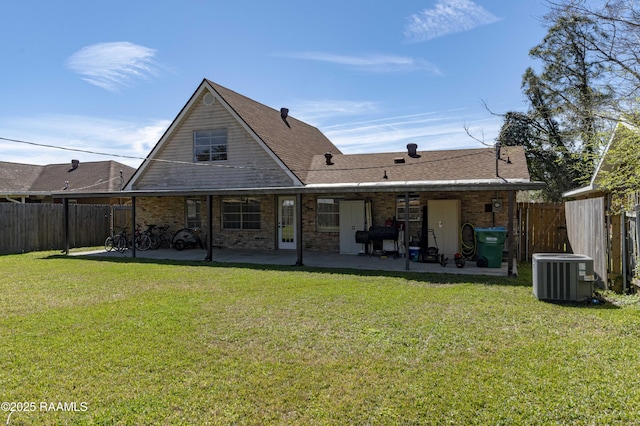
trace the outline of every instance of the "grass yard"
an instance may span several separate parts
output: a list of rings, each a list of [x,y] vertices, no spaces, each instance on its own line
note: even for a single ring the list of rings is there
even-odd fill
[[[86,259],[60,256],[52,252],[0,256],[0,342],[0,392],[5,425],[68,424],[199,424],[340,424],[526,424],[640,424],[640,310],[637,305],[564,305],[540,302],[532,294],[530,267],[520,265],[518,279],[406,274],[379,276],[359,272],[194,263]]]

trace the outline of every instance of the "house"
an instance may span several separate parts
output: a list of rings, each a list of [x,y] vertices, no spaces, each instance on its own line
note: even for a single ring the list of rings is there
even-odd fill
[[[345,155],[318,129],[295,118],[286,107],[274,109],[206,79],[201,83],[155,146],[125,186],[122,196],[132,196],[134,221],[205,228],[208,236],[210,258],[212,245],[229,248],[296,250],[299,265],[306,250],[351,254],[380,250],[406,252],[412,241],[438,247],[440,253],[449,257],[462,250],[461,227],[465,224],[481,227],[502,226],[510,230],[510,251],[513,247],[515,193],[520,190],[539,189],[542,183],[531,182],[523,149],[519,147],[491,148],[438,151],[418,150],[417,144],[409,144],[405,152]],[[371,232],[366,243],[355,237],[358,231]]]
[[[568,237],[574,252],[587,255],[593,259],[595,271],[601,288],[613,288],[618,291],[628,292],[630,282],[638,285],[637,276],[637,258],[640,252],[637,217],[640,212],[640,203],[636,192],[635,200],[629,200],[635,206],[635,210],[619,212],[613,205],[614,199],[611,192],[603,188],[601,184],[605,175],[616,170],[620,163],[620,154],[615,153],[624,138],[631,135],[638,139],[638,128],[621,121],[616,127],[605,149],[588,185],[564,193]]]
[[[133,174],[136,169],[114,161],[104,161],[81,163],[77,159],[65,164],[35,165],[5,162],[0,162],[0,202],[29,203],[50,203],[59,202],[62,199],[51,194],[62,191],[72,194],[114,193],[120,191]],[[72,198],[76,202],[81,203],[104,204],[113,204],[118,202],[116,198],[110,195],[102,195],[98,197],[90,197]]]

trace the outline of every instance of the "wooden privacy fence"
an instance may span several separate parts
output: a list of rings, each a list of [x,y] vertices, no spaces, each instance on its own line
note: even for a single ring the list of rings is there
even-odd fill
[[[28,204],[0,203],[0,254],[19,253],[43,250],[61,250],[65,247],[64,222],[64,204]],[[99,246],[103,244],[110,231],[110,205],[101,205],[70,204],[69,209],[69,247],[78,247]]]
[[[571,253],[571,248],[568,239],[564,203],[518,203],[517,210],[519,224],[518,247],[518,259],[522,261],[531,260],[533,253]]]

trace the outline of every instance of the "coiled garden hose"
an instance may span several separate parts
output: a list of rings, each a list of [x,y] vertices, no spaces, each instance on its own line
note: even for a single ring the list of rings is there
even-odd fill
[[[471,259],[476,255],[476,250],[477,248],[475,234],[475,229],[473,225],[469,223],[464,223],[461,229],[461,253],[464,258]]]

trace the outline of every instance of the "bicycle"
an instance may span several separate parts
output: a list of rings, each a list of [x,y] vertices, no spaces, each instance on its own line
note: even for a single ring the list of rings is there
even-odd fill
[[[151,241],[150,249],[155,250],[161,248],[169,248],[171,245],[171,236],[168,230],[170,225],[165,225],[159,226],[152,224],[145,224],[147,228],[143,233],[150,237]]]
[[[115,250],[119,252],[124,252],[127,247],[127,238],[126,231],[123,227],[118,234],[114,234],[112,229],[112,235],[108,236],[105,241],[105,250],[108,252]]]
[[[135,230],[134,239],[136,249],[143,251],[147,250],[151,247],[152,243],[150,236],[142,232],[138,223]],[[131,240],[128,240],[128,246],[132,248],[132,244]]]

